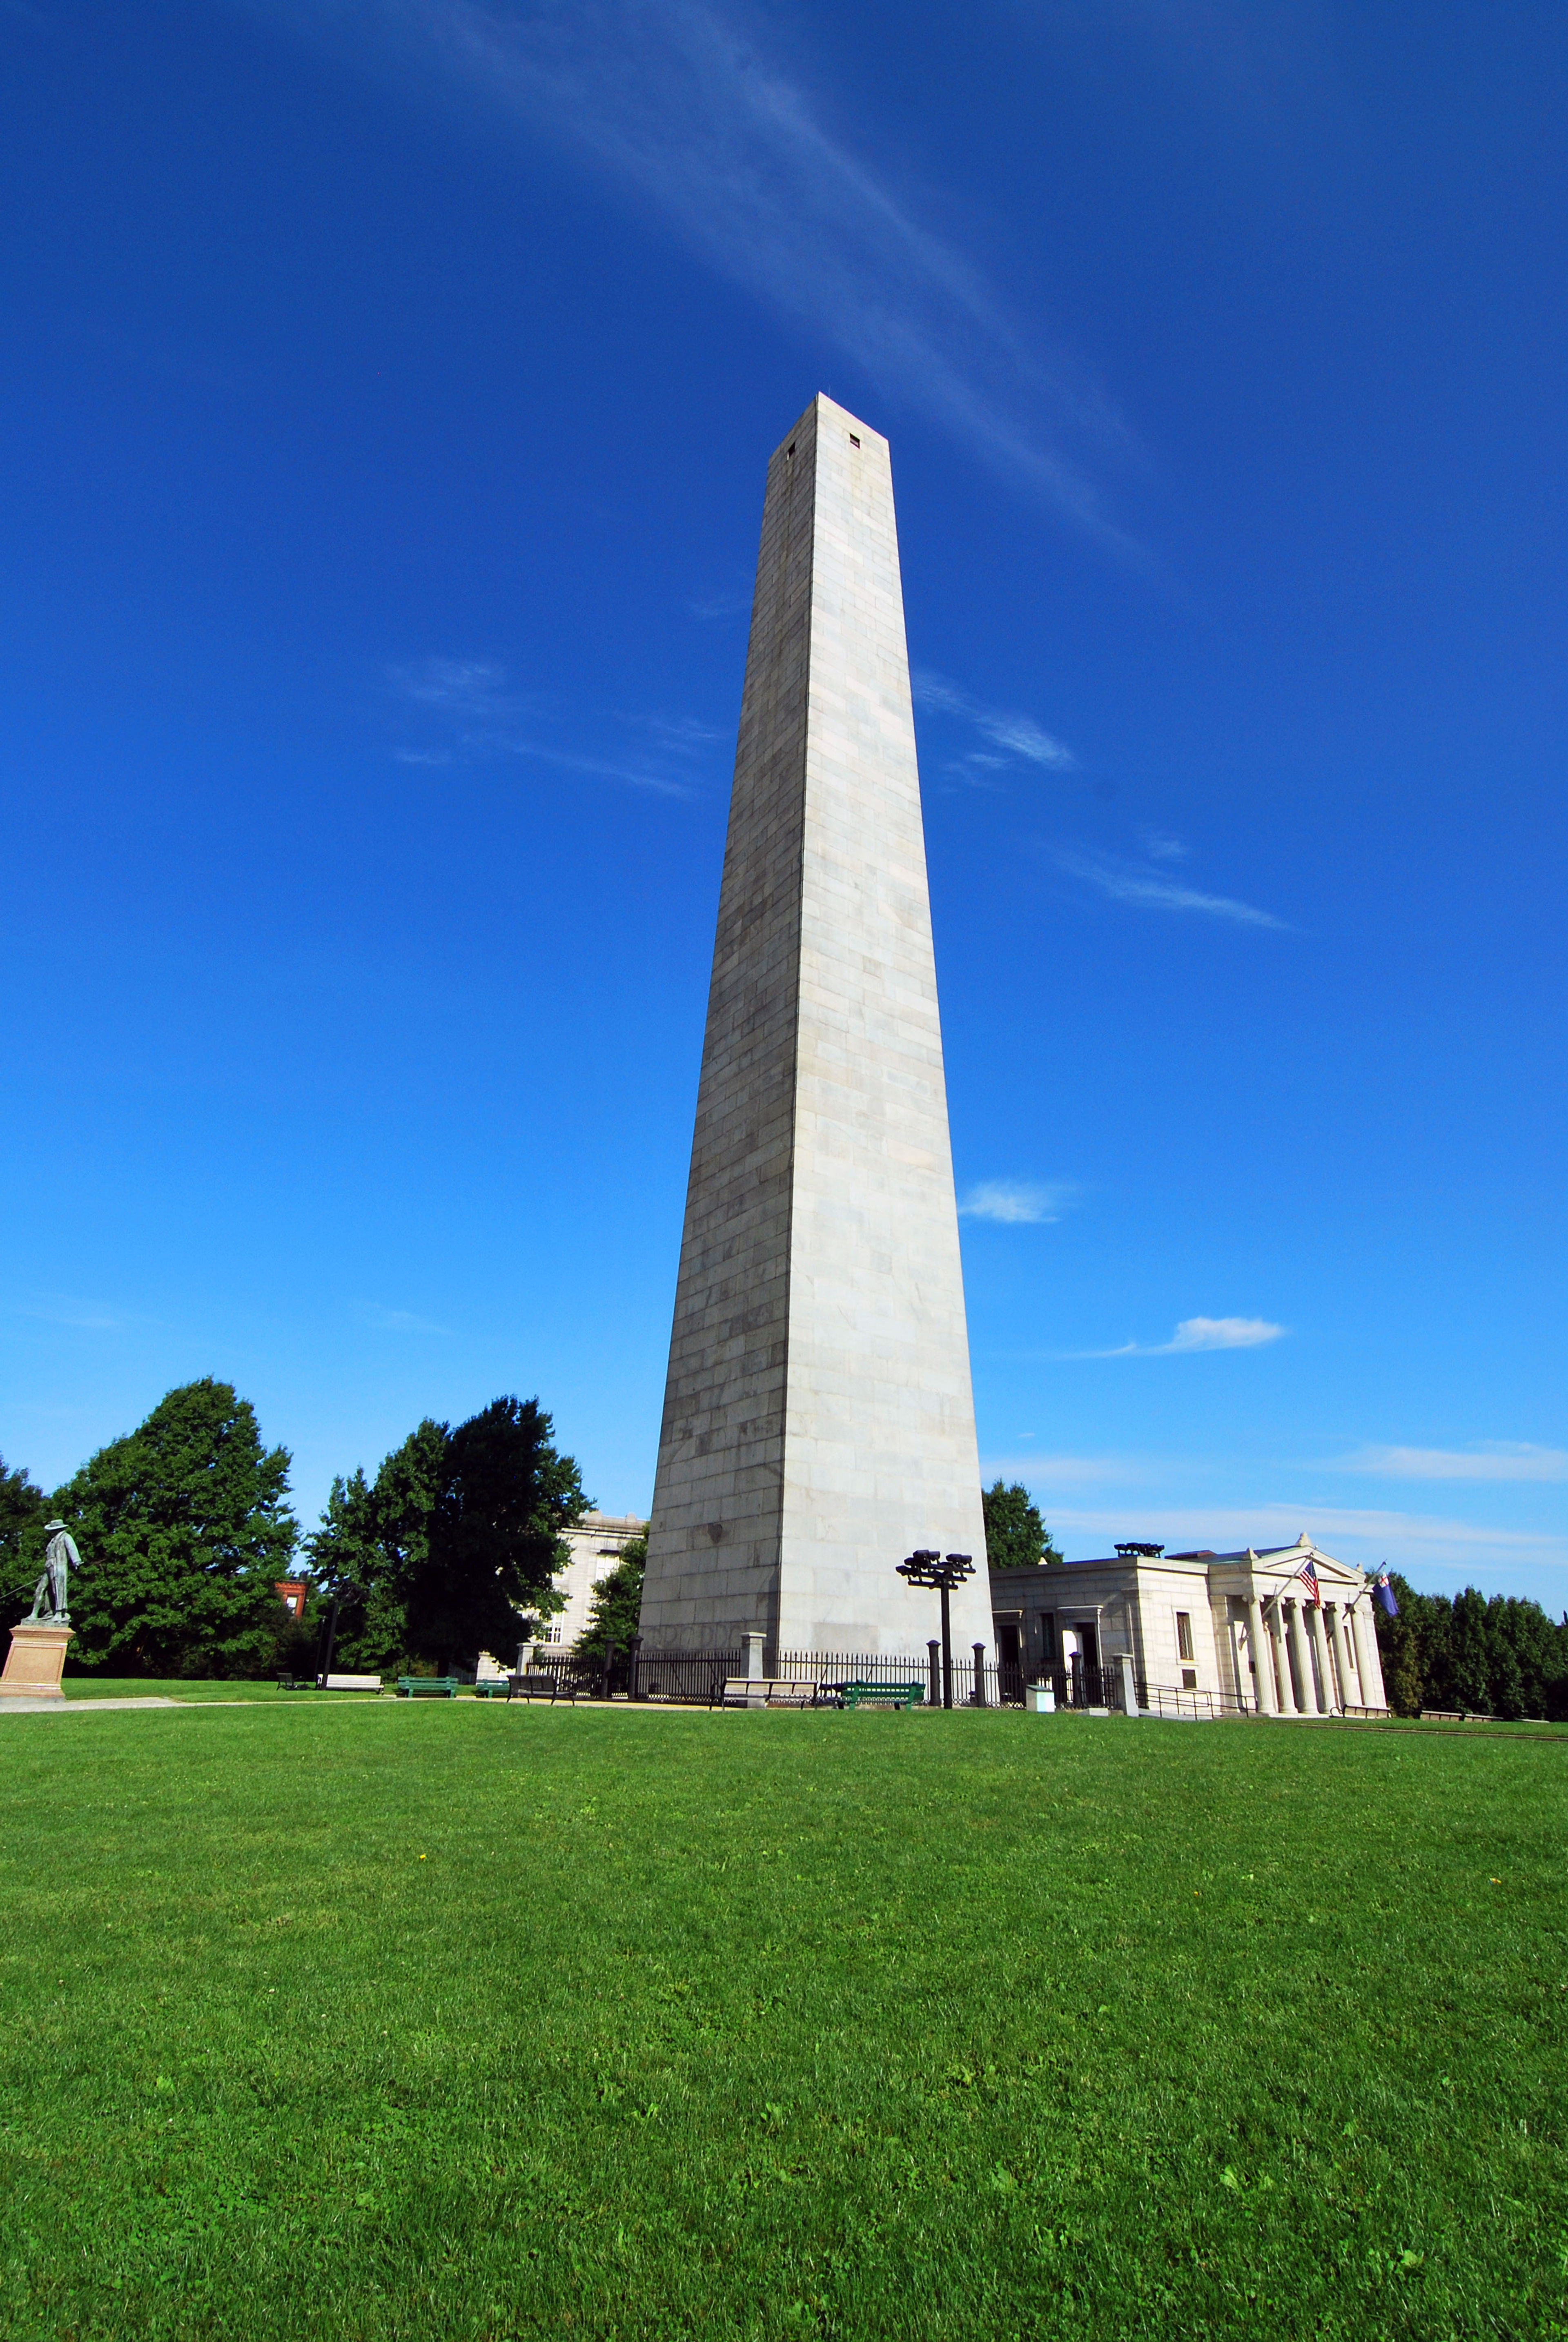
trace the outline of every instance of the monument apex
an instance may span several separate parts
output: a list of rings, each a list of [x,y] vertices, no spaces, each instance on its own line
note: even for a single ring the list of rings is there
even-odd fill
[[[954,1643],[991,1642],[978,1466],[890,461],[884,437],[820,395],[774,453],[768,469],[642,1608],[644,1644],[664,1650],[731,1647],[759,1630],[767,1649],[921,1654],[935,1628],[931,1601],[898,1578],[895,1565],[917,1546],[973,1555],[977,1577],[954,1603]]]

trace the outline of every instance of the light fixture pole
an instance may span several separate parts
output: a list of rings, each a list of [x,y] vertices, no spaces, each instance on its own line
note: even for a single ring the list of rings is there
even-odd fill
[[[920,1549],[895,1566],[911,1585],[939,1590],[941,1608],[943,1707],[949,1710],[953,1707],[950,1611],[950,1591],[974,1574],[972,1556],[959,1554],[942,1555],[934,1550]]]

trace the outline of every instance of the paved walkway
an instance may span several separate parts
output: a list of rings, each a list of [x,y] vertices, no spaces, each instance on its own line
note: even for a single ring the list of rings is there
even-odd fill
[[[0,1715],[20,1713],[82,1714],[101,1711],[121,1711],[130,1709],[169,1709],[195,1703],[183,1703],[167,1696],[140,1696],[95,1700],[7,1695],[0,1697]]]

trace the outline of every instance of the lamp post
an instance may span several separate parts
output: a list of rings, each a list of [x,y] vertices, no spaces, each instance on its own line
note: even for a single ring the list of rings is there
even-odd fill
[[[317,1687],[325,1689],[335,1654],[340,1606],[345,1596],[359,1597],[363,1590],[346,1576],[334,1580],[330,1610],[323,1630],[323,1639],[318,1646],[319,1661]]]
[[[974,1560],[967,1555],[951,1554],[944,1556],[934,1550],[920,1549],[895,1566],[912,1586],[939,1589],[941,1606],[943,1708],[953,1707],[950,1612],[950,1591],[974,1575]]]

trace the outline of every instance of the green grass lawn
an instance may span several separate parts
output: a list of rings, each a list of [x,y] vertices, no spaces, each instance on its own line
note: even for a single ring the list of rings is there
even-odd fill
[[[1568,2336],[1563,2083],[1568,1812],[1561,1741],[1019,1716],[634,1713],[305,1699],[0,1725],[7,1826],[0,1856],[0,2334],[19,2337],[669,2336]]]

